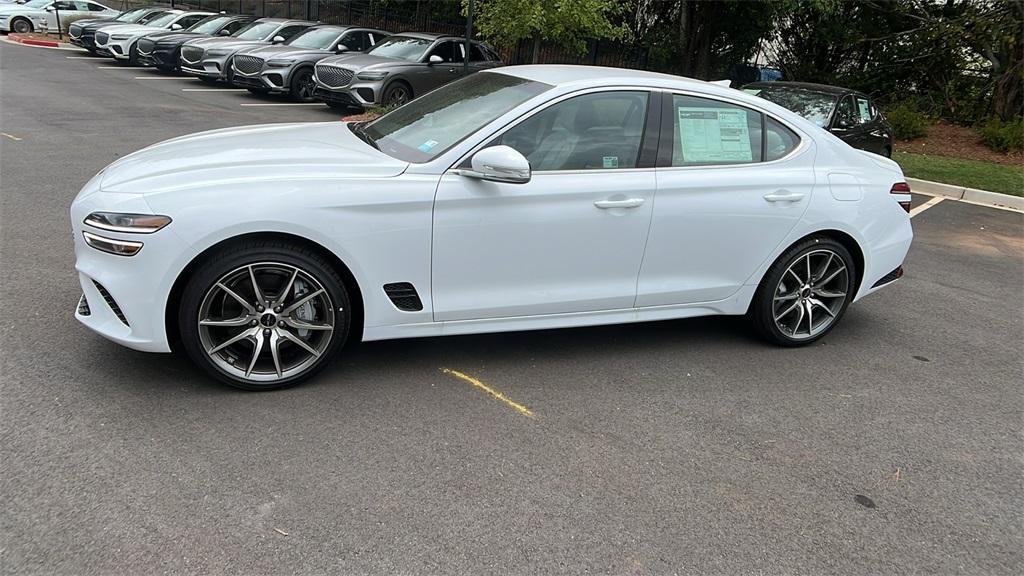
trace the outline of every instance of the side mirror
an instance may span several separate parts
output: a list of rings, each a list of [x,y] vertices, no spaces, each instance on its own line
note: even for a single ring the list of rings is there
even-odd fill
[[[458,173],[463,176],[497,182],[522,184],[531,181],[531,170],[529,162],[523,155],[513,148],[503,145],[499,145],[481,149],[471,159],[472,170],[461,169]]]
[[[229,36],[233,33],[230,30],[226,29],[220,31],[219,35],[224,36]]]
[[[274,37],[273,36],[272,42],[273,44],[277,44],[285,42],[285,38],[282,36],[278,35]]]
[[[853,125],[847,119],[843,118],[837,118],[834,123],[834,129],[845,130],[849,129]]]
[[[443,58],[438,55],[434,54],[429,57],[428,62],[429,64],[433,64],[442,63],[444,62]]]
[[[176,23],[171,25],[171,30],[180,30],[183,28],[181,24]]]
[[[337,53],[343,53],[349,51],[350,51],[350,49],[347,45],[343,43],[339,43],[336,48]]]
[[[55,9],[52,5],[45,7],[45,11],[50,12],[54,12],[55,10]]]

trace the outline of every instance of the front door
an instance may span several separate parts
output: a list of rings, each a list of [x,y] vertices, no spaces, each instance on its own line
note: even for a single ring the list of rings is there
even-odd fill
[[[636,283],[651,218],[655,187],[654,168],[638,168],[649,93],[644,91],[603,91],[568,98],[539,111],[495,138],[489,145],[504,144],[519,150],[532,163],[532,179],[526,184],[496,183],[447,173],[441,178],[435,199],[432,253],[432,287],[435,321],[465,320],[633,308]]]

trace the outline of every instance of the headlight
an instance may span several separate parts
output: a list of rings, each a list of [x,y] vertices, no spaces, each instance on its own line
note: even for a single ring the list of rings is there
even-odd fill
[[[369,81],[374,81],[383,79],[388,73],[384,71],[368,71],[364,72],[360,72],[356,74],[356,78],[360,80]]]
[[[127,214],[103,212],[93,212],[83,220],[85,224],[95,228],[116,232],[149,234],[159,230],[171,222],[171,218],[159,215],[133,214]]]
[[[142,242],[118,240],[101,236],[86,231],[82,231],[85,241],[89,246],[101,251],[120,256],[133,256],[139,252],[143,246]]]
[[[109,36],[111,37],[108,39],[117,41],[130,39],[132,36],[128,34],[117,34]]]
[[[293,62],[286,60],[267,60],[267,65],[271,67],[285,67],[290,66]]]

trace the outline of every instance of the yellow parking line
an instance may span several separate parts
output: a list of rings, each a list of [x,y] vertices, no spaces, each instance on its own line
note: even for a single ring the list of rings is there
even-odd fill
[[[480,389],[524,415],[529,417],[533,417],[533,412],[526,407],[510,399],[500,392],[494,389],[477,379],[458,371],[442,367],[441,372],[453,376],[470,384]]]

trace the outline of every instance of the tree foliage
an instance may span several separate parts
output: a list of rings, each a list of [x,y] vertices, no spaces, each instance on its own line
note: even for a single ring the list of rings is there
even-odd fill
[[[541,40],[547,40],[577,52],[584,52],[588,39],[608,39],[620,37],[622,29],[612,21],[620,4],[612,0],[477,0],[475,14],[477,28],[482,35],[495,44],[508,46],[528,37],[535,40],[535,48]],[[538,53],[534,50],[535,60]]]

